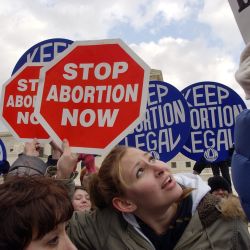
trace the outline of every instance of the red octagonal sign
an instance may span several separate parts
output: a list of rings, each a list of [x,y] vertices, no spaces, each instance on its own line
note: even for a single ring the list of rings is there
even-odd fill
[[[39,123],[34,114],[34,105],[37,93],[39,78],[40,69],[41,69],[43,65],[34,63],[32,64],[26,64],[22,67],[3,85],[2,90],[1,96],[0,115],[3,119],[3,122],[13,135],[14,137],[23,141],[29,141],[33,138],[37,138],[41,141],[46,141],[50,139],[50,137]]]
[[[115,145],[129,133],[133,128],[137,126],[143,117],[146,107],[150,69],[143,60],[138,57],[125,43],[118,39],[113,40],[107,39],[108,40],[95,41],[75,42],[66,50],[41,70],[37,101],[35,112],[37,118],[51,136],[59,145],[64,138],[68,139],[73,151],[86,153],[101,154],[108,150]]]

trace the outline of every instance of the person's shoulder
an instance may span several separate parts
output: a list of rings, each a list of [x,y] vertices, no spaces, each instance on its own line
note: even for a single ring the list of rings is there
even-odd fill
[[[99,239],[99,243],[103,246],[112,233],[112,235],[117,235],[117,237],[125,232],[126,232],[126,228],[127,224],[120,214],[110,208],[101,209],[101,210],[97,208],[92,211],[76,212],[75,211],[68,225],[68,232],[75,243],[84,239],[78,237],[77,235],[84,235],[94,244],[95,238],[98,234]]]
[[[43,160],[36,156],[32,156],[24,154],[20,154],[10,167],[9,170],[9,174],[32,175],[44,175],[46,172],[47,166]]]
[[[111,221],[113,221],[120,220],[121,216],[119,212],[117,212],[113,209],[108,207],[108,208],[101,209],[97,208],[94,209],[89,211],[79,212],[74,212],[72,219],[81,223],[81,222],[84,224],[95,224],[100,226],[101,225],[105,226],[109,225]]]
[[[218,219],[221,218],[227,220],[240,219],[238,220],[246,221],[246,217],[242,208],[239,200],[237,196],[232,195],[228,198],[222,199],[212,194],[208,193],[201,201],[198,206],[197,208],[201,222],[204,226],[208,227],[209,226]]]
[[[197,208],[200,219],[203,226],[207,227],[210,225],[220,217],[221,213],[218,209],[217,206],[219,204],[220,200],[218,197],[209,193],[207,193],[200,202]]]

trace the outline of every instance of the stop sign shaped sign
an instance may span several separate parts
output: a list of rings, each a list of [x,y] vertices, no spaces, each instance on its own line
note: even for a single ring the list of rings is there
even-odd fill
[[[71,46],[51,62],[41,69],[40,80],[37,100],[35,111],[37,118],[56,143],[60,144],[64,137],[68,139],[73,151],[83,153],[102,154],[115,145],[133,129],[141,120],[145,112],[148,92],[148,88],[150,69],[144,61],[140,58],[123,42],[119,39],[106,39],[108,40],[94,41],[74,42]]]
[[[39,123],[34,114],[34,105],[37,93],[39,78],[40,70],[43,65],[39,64],[26,64],[18,70],[2,87],[1,100],[1,106],[0,113],[6,126],[13,135],[14,137],[23,141],[27,141],[33,138],[36,138],[42,141],[47,141],[50,137],[44,129]]]

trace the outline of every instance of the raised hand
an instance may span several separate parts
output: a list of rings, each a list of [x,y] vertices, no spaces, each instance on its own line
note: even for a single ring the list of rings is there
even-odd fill
[[[52,151],[52,159],[59,159],[63,152],[63,150],[52,140],[50,143]]]
[[[22,152],[26,155],[30,156],[34,156],[38,157],[39,155],[40,144],[36,138],[34,139],[30,142],[26,142],[24,148],[24,152]]]

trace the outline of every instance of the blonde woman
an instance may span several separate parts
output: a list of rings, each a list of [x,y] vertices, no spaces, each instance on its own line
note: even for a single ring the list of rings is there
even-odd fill
[[[105,158],[98,173],[93,175],[90,184],[90,199],[96,209],[90,213],[82,212],[75,213],[70,221],[68,229],[69,236],[78,249],[100,250],[105,249],[113,250],[130,249],[140,250],[145,249],[151,250],[170,249],[180,250],[217,249],[250,249],[250,239],[247,226],[244,220],[244,214],[238,211],[238,205],[232,204],[229,212],[225,208],[231,200],[221,202],[220,198],[209,194],[210,187],[198,176],[191,174],[183,174],[173,175],[166,163],[156,160],[148,153],[135,148],[120,146],[116,146]],[[70,175],[70,166],[67,174],[65,168],[66,164],[62,164],[65,179]],[[69,153],[68,141],[64,141],[65,147]],[[57,169],[60,173],[60,163]]]

